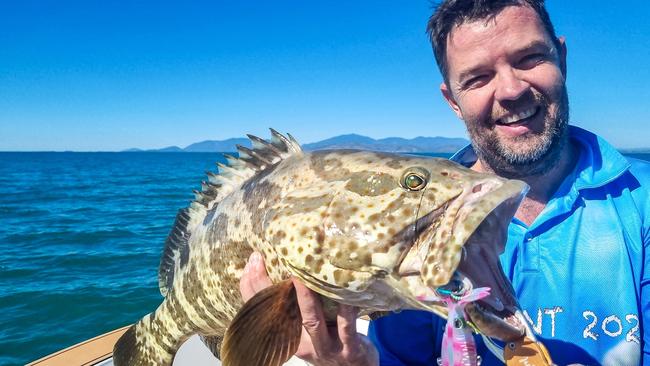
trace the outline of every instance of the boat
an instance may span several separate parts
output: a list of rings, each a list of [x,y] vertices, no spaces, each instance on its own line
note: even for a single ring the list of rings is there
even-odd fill
[[[130,326],[126,326],[82,342],[27,364],[27,366],[113,366],[112,353],[114,345],[119,338]],[[187,340],[180,348],[173,362],[173,366],[210,366],[221,365],[220,362],[201,341],[198,335],[194,335]],[[357,319],[357,330],[363,334],[367,334],[368,321],[364,319]],[[293,356],[284,366],[305,366],[310,364]]]

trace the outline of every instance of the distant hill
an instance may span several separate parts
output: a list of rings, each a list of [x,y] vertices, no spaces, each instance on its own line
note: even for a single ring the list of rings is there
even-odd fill
[[[359,149],[380,151],[409,153],[414,152],[452,153],[468,144],[468,140],[461,138],[431,137],[418,137],[411,139],[392,137],[380,139],[377,140],[369,137],[353,134],[348,134],[335,137],[321,141],[304,145],[305,150],[338,149]]]
[[[346,134],[320,141],[303,145],[304,149],[309,151],[327,149],[359,149],[390,152],[394,152],[413,153],[417,152],[440,153],[453,153],[470,142],[466,139],[460,138],[432,137],[418,137],[411,139],[392,137],[377,140],[369,137],[356,134]],[[231,138],[224,140],[208,140],[192,144],[184,148],[173,146],[160,149],[144,150],[134,148],[123,151],[127,152],[138,152],[142,151],[151,152],[231,152],[236,151],[236,144],[248,147],[252,147],[250,141],[246,138]]]
[[[200,142],[194,143],[184,148],[183,151],[188,152],[229,152],[236,151],[236,146],[237,144],[248,147],[252,147],[251,146],[250,140],[246,138],[232,138],[224,140],[208,140]]]
[[[176,146],[171,146],[164,148],[155,150],[158,152],[182,152],[185,150],[181,148]]]

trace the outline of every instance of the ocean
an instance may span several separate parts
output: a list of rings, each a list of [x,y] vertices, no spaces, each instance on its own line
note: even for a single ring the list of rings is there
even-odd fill
[[[224,160],[219,153],[56,153],[50,152],[16,153],[0,152],[0,315],[0,365],[20,365],[100,334],[134,322],[157,307],[162,299],[158,289],[157,271],[163,244],[178,210],[187,206],[193,197],[192,190],[199,190],[206,171],[216,171],[215,162]],[[650,161],[650,154],[637,154],[633,157]]]

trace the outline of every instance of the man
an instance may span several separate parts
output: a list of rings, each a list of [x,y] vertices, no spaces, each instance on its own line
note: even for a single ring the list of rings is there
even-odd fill
[[[591,364],[625,365],[650,364],[650,253],[650,165],[623,157],[602,139],[586,131],[568,125],[568,100],[566,88],[566,43],[556,36],[542,0],[450,0],[442,3],[431,18],[428,26],[437,62],[443,76],[442,94],[454,112],[466,125],[472,144],[451,158],[476,170],[527,181],[531,188],[510,225],[508,240],[501,263],[539,340],[543,342],[557,364]],[[440,353],[444,320],[425,312],[406,311],[372,321],[368,334],[378,351],[380,365],[434,365]],[[363,338],[354,334],[353,311],[342,306],[338,330],[327,328],[313,295],[297,283],[306,332],[298,355],[318,364],[377,365],[375,349]],[[501,364],[479,340],[479,352],[485,365]],[[242,293],[254,293],[255,274],[242,280]],[[249,273],[264,273],[252,264]],[[363,350],[353,357],[356,348]]]

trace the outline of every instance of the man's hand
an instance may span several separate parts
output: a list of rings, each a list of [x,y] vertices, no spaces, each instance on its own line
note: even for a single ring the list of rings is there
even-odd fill
[[[352,366],[374,366],[379,364],[378,352],[369,339],[356,331],[356,320],[358,311],[353,307],[340,304],[335,324],[328,325],[325,319],[321,301],[316,294],[294,278],[293,281],[295,288],[302,318],[303,329],[299,346],[296,356],[313,364],[319,366],[347,365]],[[245,302],[257,293],[257,292],[272,284],[267,274],[260,253],[254,252],[249,259],[240,282],[240,290]]]

